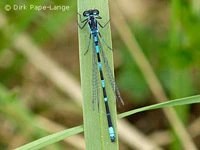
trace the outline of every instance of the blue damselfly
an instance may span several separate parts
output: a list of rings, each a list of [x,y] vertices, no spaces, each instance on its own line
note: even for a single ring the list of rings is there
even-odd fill
[[[124,104],[117,86],[112,72],[109,65],[108,61],[104,53],[101,45],[100,38],[104,43],[108,49],[112,50],[112,49],[106,42],[102,36],[98,29],[98,26],[102,27],[100,28],[104,28],[109,24],[110,20],[105,23],[105,25],[101,25],[98,21],[98,19],[102,19],[99,15],[99,10],[95,9],[91,9],[93,10],[87,10],[83,12],[83,17],[87,18],[83,20],[82,19],[80,14],[78,14],[81,22],[83,25],[78,24],[80,29],[82,29],[88,24],[90,35],[89,39],[88,48],[85,52],[84,55],[86,55],[89,49],[91,39],[91,35],[93,39],[93,56],[93,63],[93,73],[92,78],[93,78],[92,82],[93,88],[93,98],[92,102],[94,106],[94,101],[99,99],[98,90],[98,77],[96,73],[98,70],[100,76],[101,84],[106,111],[108,125],[109,135],[112,142],[114,142],[116,137],[115,138],[115,133],[110,113],[110,111],[108,103],[107,91],[107,87],[105,84],[104,76],[104,72],[105,72],[108,78],[113,91],[115,94],[117,100],[120,100],[121,103]],[[102,65],[106,66],[105,67],[105,71],[104,70],[103,72],[103,67]],[[101,57],[102,59],[104,61],[101,61]],[[98,104],[99,106],[99,101]]]

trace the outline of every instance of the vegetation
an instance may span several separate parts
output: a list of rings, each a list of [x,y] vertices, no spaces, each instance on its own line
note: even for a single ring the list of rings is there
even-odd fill
[[[153,149],[169,149],[173,150],[182,149],[200,149],[199,142],[200,138],[199,107],[200,98],[199,94],[200,88],[199,73],[200,43],[200,4],[197,0],[187,1],[151,1],[142,0],[140,1],[110,1],[109,10],[111,21],[111,31],[114,56],[115,77],[125,103],[123,107],[118,108],[118,133],[120,149],[143,149],[153,147]],[[82,101],[80,83],[80,76],[83,72],[83,68],[79,74],[79,57],[90,57],[79,54],[78,47],[78,35],[82,42],[79,48],[89,40],[89,34],[86,29],[78,34],[78,28],[76,23],[78,10],[81,14],[84,9],[96,8],[102,10],[102,23],[108,21],[107,3],[96,5],[94,1],[89,0],[90,6],[84,5],[76,7],[77,2],[72,0],[65,1],[47,0],[38,0],[34,1],[16,0],[12,1],[0,0],[0,7],[0,113],[0,149],[47,149],[85,149],[84,138],[82,132],[89,132],[83,125],[83,114],[81,105]],[[109,146],[110,142],[107,137],[100,140],[109,149],[118,148],[118,144]],[[110,32],[108,27],[107,31],[101,31],[105,38],[109,41]],[[88,98],[87,107],[85,102],[83,109],[92,109],[92,102]],[[85,144],[88,150],[93,143],[97,147],[98,139],[92,139],[91,145]],[[83,101],[86,97],[92,93],[83,93]],[[89,119],[91,124],[97,124],[96,120]],[[99,128],[104,129],[104,125],[100,123]],[[91,65],[88,60],[85,65]],[[82,90],[87,91],[85,85]],[[99,114],[95,109],[94,113]],[[113,113],[115,113],[113,104]],[[23,147],[19,147],[28,143]]]

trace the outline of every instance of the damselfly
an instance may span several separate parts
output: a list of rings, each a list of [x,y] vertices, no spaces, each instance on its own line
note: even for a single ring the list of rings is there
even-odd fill
[[[104,73],[101,58],[103,59],[103,63],[105,67],[105,71],[108,78],[113,91],[115,94],[117,100],[119,99],[122,104],[124,104],[117,86],[115,81],[107,59],[103,51],[100,41],[99,36],[101,39],[107,47],[108,49],[112,50],[105,41],[101,35],[98,29],[98,25],[102,28],[106,27],[110,20],[105,23],[105,25],[101,25],[98,21],[97,19],[102,19],[99,15],[99,10],[95,9],[91,9],[93,10],[87,10],[83,12],[83,16],[87,19],[82,20],[80,13],[79,16],[81,23],[85,23],[82,26],[78,24],[80,29],[83,29],[87,23],[90,31],[90,40],[88,44],[88,48],[84,54],[84,55],[88,52],[90,44],[91,39],[91,35],[93,39],[93,59],[92,57],[93,63],[93,73],[92,77],[93,85],[93,101],[92,99],[93,106],[95,100],[99,101],[99,97],[98,93],[98,77],[96,73],[99,69],[99,73],[101,82],[101,86],[103,91],[103,95],[106,111],[108,126],[109,133],[111,141],[114,142],[116,137],[115,136],[115,132],[114,130],[109,107],[108,103],[107,90],[107,86],[105,86]],[[99,102],[98,101],[98,106],[99,104]]]

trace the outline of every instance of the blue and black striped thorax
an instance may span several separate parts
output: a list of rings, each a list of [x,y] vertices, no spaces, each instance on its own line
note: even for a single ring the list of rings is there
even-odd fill
[[[98,32],[97,21],[93,15],[92,15],[90,16],[89,16],[88,20],[88,24],[90,29],[90,33],[93,35],[97,35]]]
[[[91,34],[95,36],[96,35],[98,34],[98,22],[95,17],[96,16],[100,15],[99,14],[99,11],[95,9],[93,10],[89,10],[84,12],[83,15],[84,17],[88,17],[88,24],[90,31]]]

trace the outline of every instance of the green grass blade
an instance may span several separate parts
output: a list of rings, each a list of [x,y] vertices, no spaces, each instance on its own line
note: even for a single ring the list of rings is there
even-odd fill
[[[111,113],[113,123],[116,135],[116,142],[111,142],[109,137],[107,120],[106,119],[106,115],[101,88],[99,86],[99,99],[100,103],[99,112],[97,106],[97,102],[95,102],[94,107],[95,110],[93,110],[92,103],[92,46],[92,42],[91,40],[90,48],[87,54],[85,56],[84,54],[88,48],[89,36],[90,33],[86,25],[85,29],[79,30],[79,50],[81,77],[81,81],[83,100],[84,124],[84,133],[86,144],[86,150],[100,150],[104,149],[109,150],[113,150],[118,149],[117,127],[116,126],[116,111],[114,94],[111,87],[107,87],[108,101]],[[100,0],[96,1],[90,0],[78,0],[78,13],[82,14],[85,10],[92,9],[98,9],[102,18],[99,22],[103,25],[110,19],[108,11],[108,0]],[[108,45],[112,47],[110,29],[109,25],[103,29],[99,28],[102,36],[105,40]],[[102,47],[112,69],[113,69],[113,64],[112,51],[107,48],[102,41]],[[109,86],[109,81],[105,80],[105,84]]]
[[[35,150],[40,149],[49,145],[55,143],[68,137],[82,132],[83,130],[83,126],[79,126],[69,129],[59,132],[56,133],[39,139],[33,142],[27,144],[16,149],[17,150]]]
[[[194,96],[178,99],[173,100],[169,101],[156,104],[140,108],[132,110],[133,111],[129,111],[118,115],[118,118],[122,118],[128,116],[141,112],[149,110],[158,109],[158,108],[171,107],[183,105],[198,103],[200,103],[200,95],[195,95],[197,96]]]

